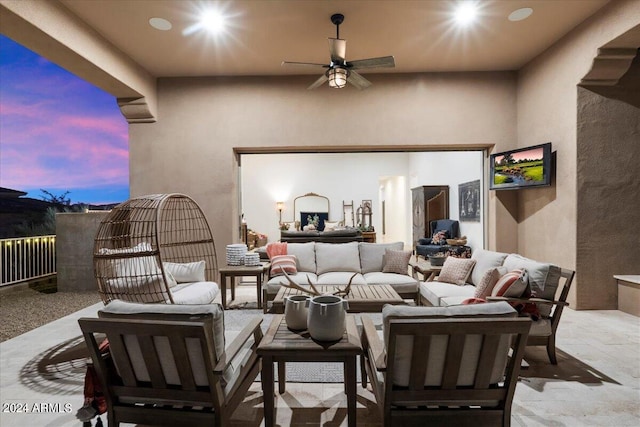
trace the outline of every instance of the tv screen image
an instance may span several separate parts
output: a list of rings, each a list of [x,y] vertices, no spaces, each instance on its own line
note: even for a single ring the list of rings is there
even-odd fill
[[[490,158],[491,171],[490,178],[490,189],[511,189],[541,186],[548,186],[551,182],[551,143],[544,144],[492,154]]]

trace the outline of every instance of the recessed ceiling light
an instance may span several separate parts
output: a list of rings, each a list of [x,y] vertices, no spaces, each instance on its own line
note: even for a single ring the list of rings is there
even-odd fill
[[[475,2],[469,1],[465,1],[458,5],[455,11],[455,19],[458,24],[463,25],[468,25],[473,22],[476,18],[478,14],[478,10],[477,6]]]
[[[528,7],[526,8],[521,8],[516,10],[511,13],[508,17],[509,20],[514,22],[521,21],[529,17],[533,13],[533,9]]]
[[[169,31],[172,27],[172,23],[167,20],[163,18],[156,17],[152,17],[154,18],[149,19],[149,24],[154,28],[158,30],[165,31]]]
[[[222,32],[225,28],[225,20],[223,15],[217,11],[212,10],[208,10],[203,13],[200,19],[200,23],[203,29],[207,30],[211,33],[216,34]]]

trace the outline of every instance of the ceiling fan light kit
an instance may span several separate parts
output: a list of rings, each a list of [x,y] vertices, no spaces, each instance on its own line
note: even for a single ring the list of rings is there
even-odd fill
[[[359,69],[387,67],[391,68],[395,67],[395,62],[393,56],[371,58],[353,61],[346,61],[346,40],[339,38],[339,26],[344,22],[344,15],[340,14],[332,14],[331,21],[336,27],[336,38],[328,38],[331,62],[326,65],[313,63],[295,62],[283,61],[282,66],[301,66],[327,69],[325,73],[312,84],[307,89],[315,89],[328,81],[329,87],[338,89],[343,88],[349,83],[359,89],[365,89],[371,86],[371,82],[354,70]]]

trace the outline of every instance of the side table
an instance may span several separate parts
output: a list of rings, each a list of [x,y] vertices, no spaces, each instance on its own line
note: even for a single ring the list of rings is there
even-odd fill
[[[413,273],[413,277],[417,280],[419,280],[418,273],[422,274],[425,282],[433,280],[437,275],[442,268],[442,266],[434,266],[427,260],[419,258],[416,254],[415,258],[410,259],[409,265],[412,269]]]
[[[270,267],[270,263],[262,263],[257,266],[243,266],[245,265],[233,266],[228,265],[219,268],[222,300],[222,304],[224,308],[227,308],[226,301],[227,278],[231,278],[231,300],[235,300],[235,278],[238,277],[252,276],[256,277],[257,295],[257,301],[258,307],[262,307],[262,282],[264,276]]]
[[[278,363],[278,385],[280,395],[285,392],[285,362],[342,362],[344,366],[344,374],[345,390],[347,397],[347,409],[348,427],[356,427],[356,357],[362,353],[362,347],[356,325],[354,315],[347,314],[345,322],[346,326],[345,333],[340,341],[328,342],[319,342],[312,339],[307,331],[290,331],[287,327],[283,315],[275,315],[257,349],[257,354],[262,357],[262,381],[264,405],[265,426],[270,427],[274,425],[275,418],[274,377],[274,362]]]

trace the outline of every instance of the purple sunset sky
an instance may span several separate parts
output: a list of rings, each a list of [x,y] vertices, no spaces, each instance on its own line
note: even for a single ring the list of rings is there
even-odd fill
[[[29,193],[27,197],[39,199],[43,197],[42,188],[58,196],[67,191],[72,202],[97,204],[121,202],[129,198],[129,183],[128,162],[129,154],[127,122],[122,115],[113,96],[92,85],[0,34],[0,186]]]

